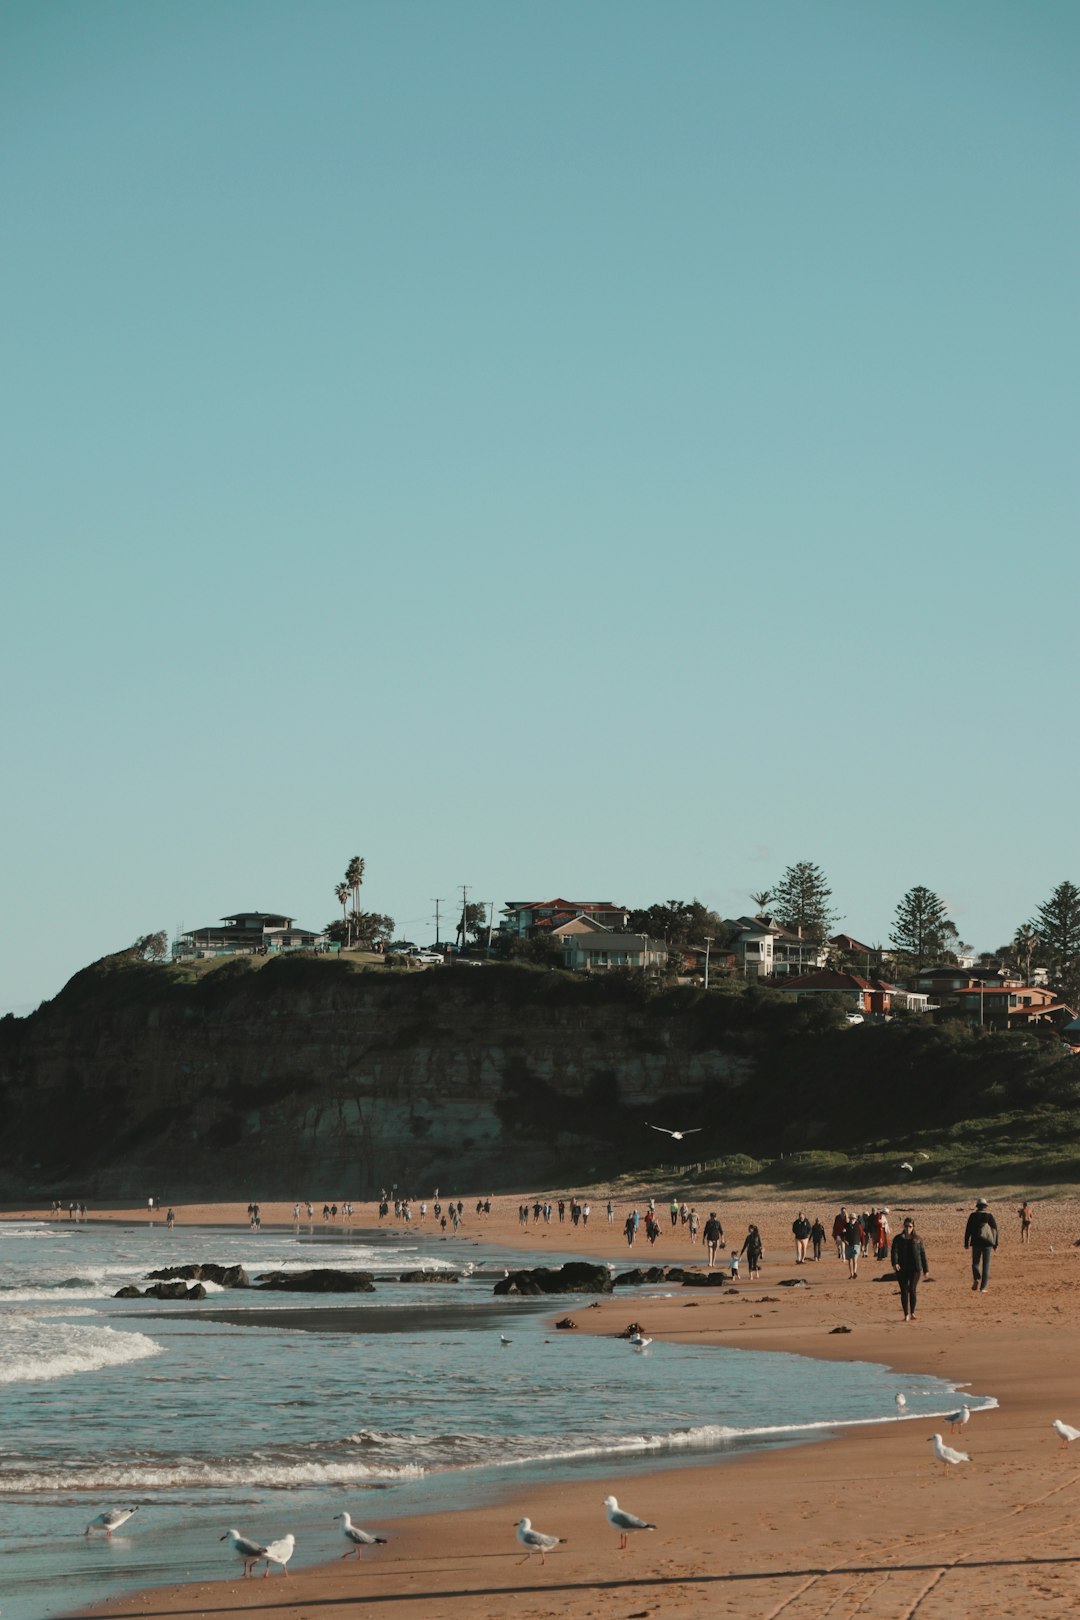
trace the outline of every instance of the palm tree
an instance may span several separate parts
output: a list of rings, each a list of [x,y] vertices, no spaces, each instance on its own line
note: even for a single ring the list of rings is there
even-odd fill
[[[336,885],[334,892],[337,899],[341,905],[343,913],[343,926],[345,926],[347,934],[347,915],[346,908],[348,899],[351,891],[348,884],[344,880]]]
[[[765,913],[769,904],[774,897],[774,891],[770,891],[766,889],[755,893],[751,893],[749,897],[754,904],[756,909],[755,915],[759,916]]]
[[[1017,929],[1012,942],[1012,947],[1018,966],[1022,967],[1025,984],[1030,984],[1031,978],[1033,956],[1041,941],[1038,931],[1030,923],[1022,925]]]
[[[345,881],[352,895],[352,912],[354,919],[359,912],[359,891],[362,884],[365,865],[363,858],[355,856],[349,861],[345,875]]]

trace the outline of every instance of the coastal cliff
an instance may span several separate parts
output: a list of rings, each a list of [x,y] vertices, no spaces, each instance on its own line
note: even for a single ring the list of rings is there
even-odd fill
[[[260,1197],[365,1198],[394,1183],[404,1191],[559,1184],[667,1163],[865,1145],[888,1129],[884,1098],[902,1086],[906,1112],[926,1130],[985,1114],[987,1101],[1064,1109],[1059,1129],[1075,1137],[1076,1065],[1043,1043],[926,1023],[848,1029],[841,1009],[732,985],[726,990],[650,989],[632,976],[595,979],[506,965],[405,972],[325,958],[231,959],[186,970],[117,957],[94,963],[27,1019],[0,1019],[0,1196],[205,1196],[241,1184]],[[676,1150],[645,1123],[704,1127]]]

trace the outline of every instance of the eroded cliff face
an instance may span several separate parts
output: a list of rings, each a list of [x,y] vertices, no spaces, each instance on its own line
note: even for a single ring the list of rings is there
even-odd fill
[[[716,1040],[693,1016],[673,1016],[629,986],[603,986],[513,968],[441,969],[411,975],[353,971],[347,962],[297,958],[255,967],[239,961],[221,967],[198,983],[184,983],[171,970],[109,959],[84,972],[31,1018],[0,1023],[1,1192],[145,1197],[150,1189],[173,1199],[251,1189],[251,1197],[363,1198],[391,1184],[423,1194],[432,1187],[502,1188],[621,1168],[628,1140],[637,1142],[630,1162],[641,1160],[642,1121],[651,1110],[699,1100],[706,1088],[739,1089],[752,1064],[736,1039]]]

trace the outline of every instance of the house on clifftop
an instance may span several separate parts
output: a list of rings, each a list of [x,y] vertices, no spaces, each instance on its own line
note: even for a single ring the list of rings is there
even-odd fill
[[[223,917],[219,923],[184,932],[174,950],[174,956],[183,957],[240,953],[259,954],[288,950],[310,949],[323,939],[323,935],[296,925],[291,917],[281,914],[249,911]]]

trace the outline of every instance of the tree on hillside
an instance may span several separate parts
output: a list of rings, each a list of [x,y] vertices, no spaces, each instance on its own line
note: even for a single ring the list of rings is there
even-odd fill
[[[355,944],[371,950],[377,942],[385,943],[392,937],[394,929],[394,919],[387,915],[360,911],[351,914],[345,919],[336,919],[325,928],[326,935],[331,941],[341,944]]]
[[[1026,984],[1031,984],[1033,960],[1041,942],[1041,937],[1036,928],[1029,923],[1018,926],[1008,949],[1008,954],[1012,957]]]
[[[459,944],[464,945],[462,937],[462,922],[463,920],[465,933],[477,942],[486,935],[488,926],[487,917],[487,907],[485,903],[466,903],[463,916],[459,921],[456,934]]]
[[[780,878],[778,886],[772,896],[774,917],[784,926],[807,940],[819,942],[825,938],[837,917],[830,904],[832,892],[820,867],[813,863],[805,861],[790,865]]]
[[[130,948],[130,954],[138,960],[155,962],[164,960],[168,954],[168,937],[166,931],[162,930],[155,933],[138,937]]]
[[[671,900],[633,911],[629,914],[628,931],[663,940],[675,948],[690,948],[703,944],[706,936],[711,936],[717,947],[727,943],[728,933],[720,916],[695,898],[690,902]]]
[[[360,910],[359,903],[359,892],[363,881],[365,862],[362,858],[353,856],[346,867],[345,880],[352,894],[352,911],[357,914]]]
[[[956,929],[948,917],[945,905],[938,895],[925,886],[919,884],[908,891],[897,906],[891,936],[891,944],[918,969],[937,963],[952,949],[956,938]]]
[[[768,906],[775,896],[774,891],[767,889],[750,893],[749,897],[754,905],[756,917],[766,914]]]
[[[343,880],[337,884],[334,891],[335,896],[342,908],[342,923],[347,925],[347,904],[351,892],[347,883]]]
[[[1046,966],[1050,980],[1069,1000],[1075,1000],[1080,991],[1080,890],[1070,882],[1064,880],[1055,889],[1047,901],[1039,908],[1030,926],[1037,931],[1041,941],[1037,953],[1042,964]]]

